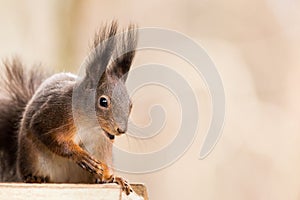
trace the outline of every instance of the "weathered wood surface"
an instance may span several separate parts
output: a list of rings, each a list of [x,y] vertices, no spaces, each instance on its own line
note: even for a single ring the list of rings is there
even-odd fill
[[[122,200],[122,194],[121,190],[119,186],[115,184],[36,184],[14,183],[0,183],[0,200],[58,200],[84,200]],[[142,184],[132,184],[132,187],[137,194],[142,196],[146,200],[148,200],[146,187]]]

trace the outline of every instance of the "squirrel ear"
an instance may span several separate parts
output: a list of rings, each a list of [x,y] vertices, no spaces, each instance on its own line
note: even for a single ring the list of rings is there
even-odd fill
[[[118,33],[117,42],[117,47],[114,55],[112,56],[114,57],[110,66],[107,70],[109,75],[117,78],[120,79],[125,82],[127,78],[129,70],[131,66],[133,59],[135,55],[135,51],[137,44],[137,35],[136,26],[132,24],[127,28],[127,30],[119,34]]]
[[[117,32],[118,26],[117,22],[113,21],[110,25],[106,25],[97,32],[94,39],[90,55],[88,57],[85,61],[85,66],[86,74],[84,80],[88,82],[89,82],[90,87],[93,88],[97,87],[98,83],[105,72],[113,53],[115,48],[116,48],[116,38],[115,36]]]

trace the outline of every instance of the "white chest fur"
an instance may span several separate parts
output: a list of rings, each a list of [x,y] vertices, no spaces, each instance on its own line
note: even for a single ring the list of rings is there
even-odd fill
[[[52,182],[63,183],[95,183],[95,177],[87,171],[79,167],[74,161],[64,158],[53,153],[48,150],[39,151],[38,159],[39,171],[36,173],[42,176],[49,176]],[[111,143],[102,132],[102,130],[96,129],[92,129],[87,132],[79,132],[74,140],[78,144],[85,150],[93,157],[105,163],[110,167],[112,163],[111,153],[112,147]]]

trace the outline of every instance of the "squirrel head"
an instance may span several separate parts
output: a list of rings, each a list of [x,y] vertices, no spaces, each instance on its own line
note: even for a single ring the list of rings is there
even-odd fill
[[[127,130],[127,125],[130,112],[132,107],[132,103],[129,97],[129,95],[126,89],[124,82],[121,80],[116,79],[107,74],[110,73],[105,73],[103,78],[101,82],[101,85],[97,88],[95,104],[98,121],[103,130],[107,133],[110,139],[113,139],[113,136],[125,133]]]
[[[135,49],[137,44],[137,35],[135,25],[130,25],[124,32],[117,33],[117,23],[113,22],[110,26],[106,26],[97,33],[93,43],[93,48],[86,67],[86,72],[85,83],[88,83],[88,87],[95,90],[95,109],[98,121],[101,127],[110,139],[114,139],[114,135],[119,135],[125,133],[127,129],[128,120],[132,105],[129,95],[126,89],[125,84],[135,53]]]

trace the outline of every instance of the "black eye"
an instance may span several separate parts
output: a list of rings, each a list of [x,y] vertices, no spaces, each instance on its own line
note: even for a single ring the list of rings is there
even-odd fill
[[[101,96],[99,100],[99,105],[102,107],[107,108],[109,105],[109,101],[107,97]]]

